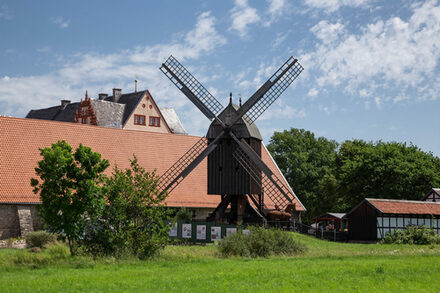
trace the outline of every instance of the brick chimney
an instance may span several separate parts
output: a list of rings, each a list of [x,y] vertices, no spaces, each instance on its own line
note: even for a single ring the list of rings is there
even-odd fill
[[[122,94],[121,93],[121,89],[113,88],[113,98],[114,102],[118,102]]]
[[[99,93],[99,100],[103,100],[108,97],[108,94],[103,93]]]
[[[61,100],[61,105],[64,109],[68,104],[70,104],[71,101],[69,100]]]

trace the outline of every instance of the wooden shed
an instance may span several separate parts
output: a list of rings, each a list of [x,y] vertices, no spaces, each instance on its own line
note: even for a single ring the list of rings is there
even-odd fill
[[[349,240],[375,241],[384,237],[386,233],[396,230],[403,229],[407,226],[412,225],[422,226],[423,225],[432,228],[440,235],[440,202],[415,201],[403,200],[381,199],[374,199],[366,198],[349,212],[346,215],[350,223],[349,232]]]
[[[328,212],[325,214],[314,218],[315,222],[315,226],[317,229],[321,229],[331,231],[335,230],[341,232],[346,231],[344,230],[348,228],[348,225],[347,220],[345,216],[347,214],[343,213],[334,213]]]

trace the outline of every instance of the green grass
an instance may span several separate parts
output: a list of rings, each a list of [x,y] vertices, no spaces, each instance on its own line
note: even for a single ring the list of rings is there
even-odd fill
[[[59,248],[48,249],[39,254],[9,249],[0,250],[0,292],[159,292],[440,292],[440,248],[436,246],[422,246],[336,243],[323,241],[294,233],[294,237],[306,244],[309,249],[305,255],[290,257],[275,257],[263,259],[220,258],[215,245],[199,246],[168,246],[159,258],[147,261],[140,261],[133,259],[116,260],[112,258],[102,258],[97,260],[87,257],[69,257]]]

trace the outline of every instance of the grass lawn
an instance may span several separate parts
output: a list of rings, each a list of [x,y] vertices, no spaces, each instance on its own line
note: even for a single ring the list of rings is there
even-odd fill
[[[309,249],[306,254],[294,257],[274,257],[266,259],[244,259],[234,258],[222,259],[217,254],[217,249],[214,245],[202,246],[181,246],[167,247],[160,257],[147,261],[140,261],[132,259],[118,260],[106,258],[95,261],[90,258],[82,257],[70,258],[60,248],[32,254],[30,252],[7,249],[0,250],[0,292],[159,292],[395,292],[440,292],[440,248],[436,246],[423,246],[333,243],[294,233],[294,237],[306,244]]]

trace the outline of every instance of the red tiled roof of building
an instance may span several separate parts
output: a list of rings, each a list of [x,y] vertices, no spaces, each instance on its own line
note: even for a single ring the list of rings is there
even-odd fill
[[[36,177],[34,169],[41,157],[38,149],[49,146],[61,139],[66,140],[74,149],[80,144],[91,147],[93,151],[101,153],[102,157],[108,159],[112,165],[117,164],[119,168],[125,168],[129,166],[129,159],[136,155],[140,164],[150,171],[156,169],[158,175],[162,174],[192,146],[201,138],[196,136],[169,134],[117,129],[60,122],[6,117],[0,117],[0,203],[39,203],[39,196],[34,194],[30,185],[30,179]],[[205,207],[214,208],[221,201],[219,196],[207,194],[207,163],[205,159],[170,195],[166,201],[168,206]],[[274,163],[266,149],[262,147],[262,158],[275,174],[288,186],[284,178]],[[305,209],[299,201],[295,199],[297,210],[304,211]],[[266,205],[270,208],[275,207],[269,198],[265,198]],[[106,172],[111,174],[112,166]]]
[[[382,199],[376,199],[366,198],[365,200],[375,207],[376,209],[382,213],[391,214],[409,214],[432,215],[440,215],[440,203],[435,202],[417,201],[402,200]]]

